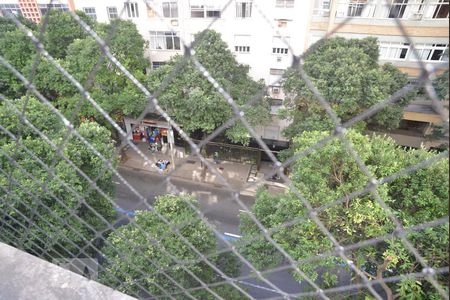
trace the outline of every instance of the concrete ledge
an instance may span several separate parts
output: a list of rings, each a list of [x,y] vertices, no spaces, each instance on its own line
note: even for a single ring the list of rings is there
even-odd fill
[[[126,295],[82,276],[69,271],[13,247],[0,243],[0,299],[8,299],[33,300],[37,299],[58,300],[62,299],[67,300],[92,299],[119,300],[131,300],[136,298]]]

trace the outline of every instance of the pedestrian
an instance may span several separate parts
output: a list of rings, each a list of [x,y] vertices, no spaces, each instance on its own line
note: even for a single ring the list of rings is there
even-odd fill
[[[219,164],[220,163],[219,159],[219,155],[217,151],[216,152],[215,151],[213,155],[213,159],[215,163],[215,164]]]

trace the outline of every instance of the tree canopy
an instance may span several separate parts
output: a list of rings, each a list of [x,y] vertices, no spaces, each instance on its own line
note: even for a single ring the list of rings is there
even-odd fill
[[[141,91],[106,58],[100,59],[103,54],[101,49],[92,37],[87,34],[68,12],[53,10],[49,14],[43,41],[46,50],[89,91],[96,102],[117,121],[122,121],[123,115],[136,115],[141,112],[146,102],[146,98]],[[69,118],[77,108],[77,118],[74,122],[87,118],[92,118],[104,125],[107,125],[102,116],[86,101],[82,101],[82,96],[72,83],[66,78],[49,62],[43,57],[39,58],[36,70],[33,70],[33,63],[37,51],[30,39],[20,30],[12,26],[11,21],[1,18],[0,27],[0,54],[7,60],[19,71],[27,77],[33,72],[33,83],[40,92]],[[106,41],[111,52],[129,71],[141,81],[145,81],[145,71],[148,66],[148,61],[144,56],[146,43],[132,22],[123,20],[114,20],[107,24],[97,23],[80,11],[76,13]],[[0,88],[3,94],[13,99],[22,97],[26,90],[22,83],[5,68],[0,68]],[[39,37],[39,31],[43,25],[43,21],[39,25],[31,28],[35,35]]]
[[[29,127],[20,121],[17,110],[21,112],[24,104],[25,98],[14,101],[12,105],[5,102],[0,105],[0,124],[14,135],[20,142],[16,141],[3,132],[0,135],[0,161],[1,167],[0,184],[3,188],[0,208],[7,214],[2,220],[2,233],[0,237],[4,242],[9,242],[17,245],[17,241],[24,241],[22,248],[34,254],[41,255],[48,259],[93,254],[94,250],[89,246],[89,242],[99,243],[97,233],[109,228],[107,223],[113,220],[115,213],[111,204],[85,179],[43,139]],[[88,176],[92,179],[97,179],[96,186],[112,197],[114,190],[111,171],[105,171],[102,161],[85,145],[75,137],[70,137],[62,149],[63,155]],[[59,145],[67,132],[61,121],[42,103],[30,96],[25,116],[36,128],[44,133],[54,145]],[[115,152],[109,131],[93,122],[86,122],[79,125],[76,129],[93,147],[107,158],[115,162]],[[86,247],[84,252],[79,252],[81,247]],[[53,168],[54,174],[50,172],[47,168]],[[92,209],[98,212],[93,214]]]
[[[356,163],[339,140],[333,140],[315,152],[298,160],[293,166],[290,177],[296,187],[315,209],[328,205],[338,199],[343,198],[345,202],[319,210],[317,216],[339,243],[344,246],[393,232],[396,228],[385,211],[370,193],[348,200],[350,193],[362,190],[368,183],[368,178],[359,169]],[[443,159],[427,167],[403,176],[389,183],[378,186],[377,191],[405,227],[413,226],[443,217],[448,213],[448,159]],[[307,209],[292,191],[275,197],[264,190],[260,190],[257,195],[255,204],[252,211],[266,228],[272,228],[296,218],[305,218],[307,220],[276,230],[271,237],[288,252],[295,260],[310,258],[335,249],[331,241],[309,217]],[[397,147],[392,140],[381,137],[369,137],[350,130],[347,136],[364,163],[376,178],[385,177],[434,155],[435,153],[422,150],[406,150]],[[374,245],[354,249],[345,253],[370,279],[378,279],[408,273],[420,272],[422,267],[397,238],[393,237]],[[446,266],[448,239],[448,224],[406,234],[406,236],[431,267],[436,268]],[[318,279],[325,288],[335,286],[337,282],[336,272],[339,264],[346,264],[339,256],[321,257],[313,262],[299,264],[299,268],[314,279]],[[261,269],[274,267],[283,261],[282,256],[263,236],[243,247],[244,254]],[[438,295],[427,281],[405,280],[395,283],[390,283],[382,287],[386,294],[391,293],[405,299],[438,299]],[[303,151],[325,137],[327,132],[305,132],[294,140],[295,153]],[[244,235],[243,240],[256,238],[260,231],[247,215],[243,214],[241,218],[241,231]],[[360,278],[354,274],[354,282],[360,282]]]
[[[186,268],[206,283],[214,283],[222,280],[216,272],[204,262],[189,262],[197,260],[199,256],[152,211],[139,211],[132,222],[119,228],[109,235],[107,244],[103,250],[106,260],[105,269],[100,275],[101,282],[127,293],[135,295],[143,292],[141,287],[150,292],[152,296],[164,296],[164,291],[159,288],[160,286],[171,295],[181,293],[174,297],[181,300],[186,297],[178,287],[165,275],[158,271],[162,268],[166,269],[165,273],[186,289],[199,287],[200,283],[167,254],[168,253],[180,261],[186,263]],[[178,228],[181,235],[185,238],[200,252],[205,255],[214,253],[217,248],[216,238],[212,230],[199,218],[194,210],[188,203],[198,207],[197,201],[191,196],[183,194],[179,196],[173,195],[167,195],[158,197],[154,206],[155,211],[168,220],[174,227]],[[236,260],[231,260],[227,257],[219,256],[210,260],[219,267],[223,266],[223,272],[229,276],[236,276],[239,268]],[[241,299],[242,295],[228,284],[224,284],[211,289],[226,299]],[[213,295],[203,289],[191,291],[192,295],[198,299],[216,299]],[[156,239],[158,243],[151,240]],[[122,257],[126,254],[126,258]]]
[[[375,104],[386,99],[396,91],[405,85],[408,80],[407,75],[402,73],[391,64],[378,65],[378,46],[375,38],[353,39],[347,39],[336,37],[327,40],[323,40],[314,45],[314,50],[307,54],[304,60],[303,69],[343,122],[348,120]],[[285,74],[282,85],[288,96],[285,102],[286,109],[281,111],[281,117],[293,120],[292,124],[285,130],[285,135],[290,138],[294,137],[304,131],[317,130],[329,130],[333,128],[331,120],[313,94],[302,80],[298,71],[294,69],[288,69]],[[384,109],[365,122],[374,126],[387,129],[392,129],[398,127],[402,114],[402,108],[408,103],[412,96],[411,94],[403,98],[395,104]]]
[[[217,90],[195,67],[191,60],[185,62],[158,97],[161,106],[189,133],[198,130],[208,134],[224,123],[233,116],[232,109],[225,99]],[[225,42],[221,38],[220,34],[212,30],[205,30],[195,36],[194,47],[195,55],[199,62],[207,69],[210,74],[231,96],[242,109],[246,102],[250,100],[253,95],[260,93],[263,87],[263,83],[253,81],[248,74],[248,66],[239,64]],[[251,106],[244,108],[245,115],[253,126],[264,124],[269,121],[269,105],[262,95]],[[164,65],[149,74],[149,85],[152,92],[156,91],[167,76],[186,58],[181,56],[176,56]],[[245,144],[249,143],[249,134],[239,121],[226,131],[226,135],[231,141]]]
[[[449,71],[447,70],[433,80],[433,85],[436,91],[438,97],[442,100],[448,100],[449,95],[448,91],[449,83]]]
[[[44,45],[48,52],[55,58],[62,58],[66,57],[68,45],[78,39],[83,39],[88,35],[73,17],[69,13],[59,10],[50,10],[47,17],[48,19],[44,36]],[[96,21],[89,17],[83,11],[76,11],[76,14],[86,23],[92,28],[96,25]],[[45,16],[44,16],[41,21],[40,27],[44,26]]]

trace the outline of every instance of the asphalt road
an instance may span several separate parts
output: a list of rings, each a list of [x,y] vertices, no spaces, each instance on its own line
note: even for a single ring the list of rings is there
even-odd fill
[[[194,195],[199,202],[201,210],[210,222],[220,231],[234,234],[238,234],[239,216],[239,209],[246,210],[240,206],[231,197],[231,193],[225,189],[214,186],[210,184],[202,184],[180,179],[172,178],[171,183],[176,187],[169,187],[162,177],[156,174],[135,169],[125,168],[119,168],[120,173],[136,190],[141,195],[147,199],[146,203],[142,201],[139,197],[117,178],[113,180],[117,184],[116,191],[116,203],[123,209],[129,211],[148,209],[148,204],[153,204],[156,196],[172,193],[176,190]],[[254,197],[245,196],[241,196],[240,199],[247,207],[251,207],[254,201]]]
[[[151,173],[135,169],[120,167],[119,172],[133,187],[138,193],[146,198],[146,202],[142,201],[138,196],[117,178],[113,180],[117,184],[116,193],[116,202],[123,211],[131,212],[137,210],[148,210],[149,204],[153,204],[157,196],[177,191],[193,194],[199,202],[202,211],[210,223],[214,225],[217,230],[224,234],[227,233],[238,235],[239,217],[240,210],[245,211],[245,208],[240,206],[231,197],[231,192],[222,187],[218,187],[208,184],[203,184],[175,178],[172,178],[171,182],[174,186],[170,186],[157,174]],[[290,273],[283,271],[282,272],[272,273],[267,276],[268,280],[273,283],[280,289],[289,293],[297,293],[305,290],[306,284],[296,282]],[[263,299],[280,295],[271,287],[257,279],[247,279],[241,283],[247,287],[250,294],[257,299]],[[240,198],[246,207],[250,208],[254,202],[254,197],[242,196]],[[242,268],[242,275],[250,273],[250,269],[244,265]],[[126,215],[122,221],[126,223]]]

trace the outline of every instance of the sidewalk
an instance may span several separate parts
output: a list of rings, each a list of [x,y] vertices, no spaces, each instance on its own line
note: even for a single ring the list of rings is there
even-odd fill
[[[141,152],[145,154],[152,163],[150,165],[145,163],[144,159],[134,150],[130,148],[125,150],[120,164],[124,166],[161,174],[165,174],[175,168],[175,172],[170,175],[172,176],[192,181],[212,184],[218,186],[225,186],[218,176],[214,174],[208,169],[202,177],[202,169],[200,161],[197,157],[191,157],[182,164],[182,160],[187,156],[182,148],[176,147],[171,151],[168,149],[158,152],[152,153],[148,148],[148,143],[138,142],[136,145]],[[225,161],[221,161],[219,164],[215,164],[211,158],[207,160],[216,167],[218,171],[234,189],[241,189],[246,182],[250,171],[251,165]],[[158,159],[169,160],[171,163],[168,168],[164,173],[154,165]]]
[[[226,186],[220,178],[208,169],[206,169],[206,173],[202,174],[203,169],[199,159],[194,156],[183,162],[184,158],[188,156],[181,147],[175,147],[171,152],[168,148],[158,152],[151,152],[147,143],[137,141],[136,145],[141,152],[146,155],[152,164],[145,163],[144,159],[133,149],[129,148],[124,151],[121,161],[121,166],[160,174],[164,175],[171,171],[175,168],[175,171],[170,175],[173,177],[201,183],[211,184],[217,187],[222,187]],[[212,159],[207,159],[227,181],[234,190],[241,190],[247,184],[257,181],[257,184],[242,191],[241,194],[250,196],[254,196],[258,187],[264,184],[270,187],[274,186],[276,190],[284,190],[284,185],[281,184],[263,180],[264,176],[264,172],[270,171],[270,164],[263,164],[260,170],[256,172],[254,166],[248,164],[226,161],[222,161],[218,164],[215,164]],[[154,165],[158,159],[167,160],[171,162],[167,171],[161,171]]]

